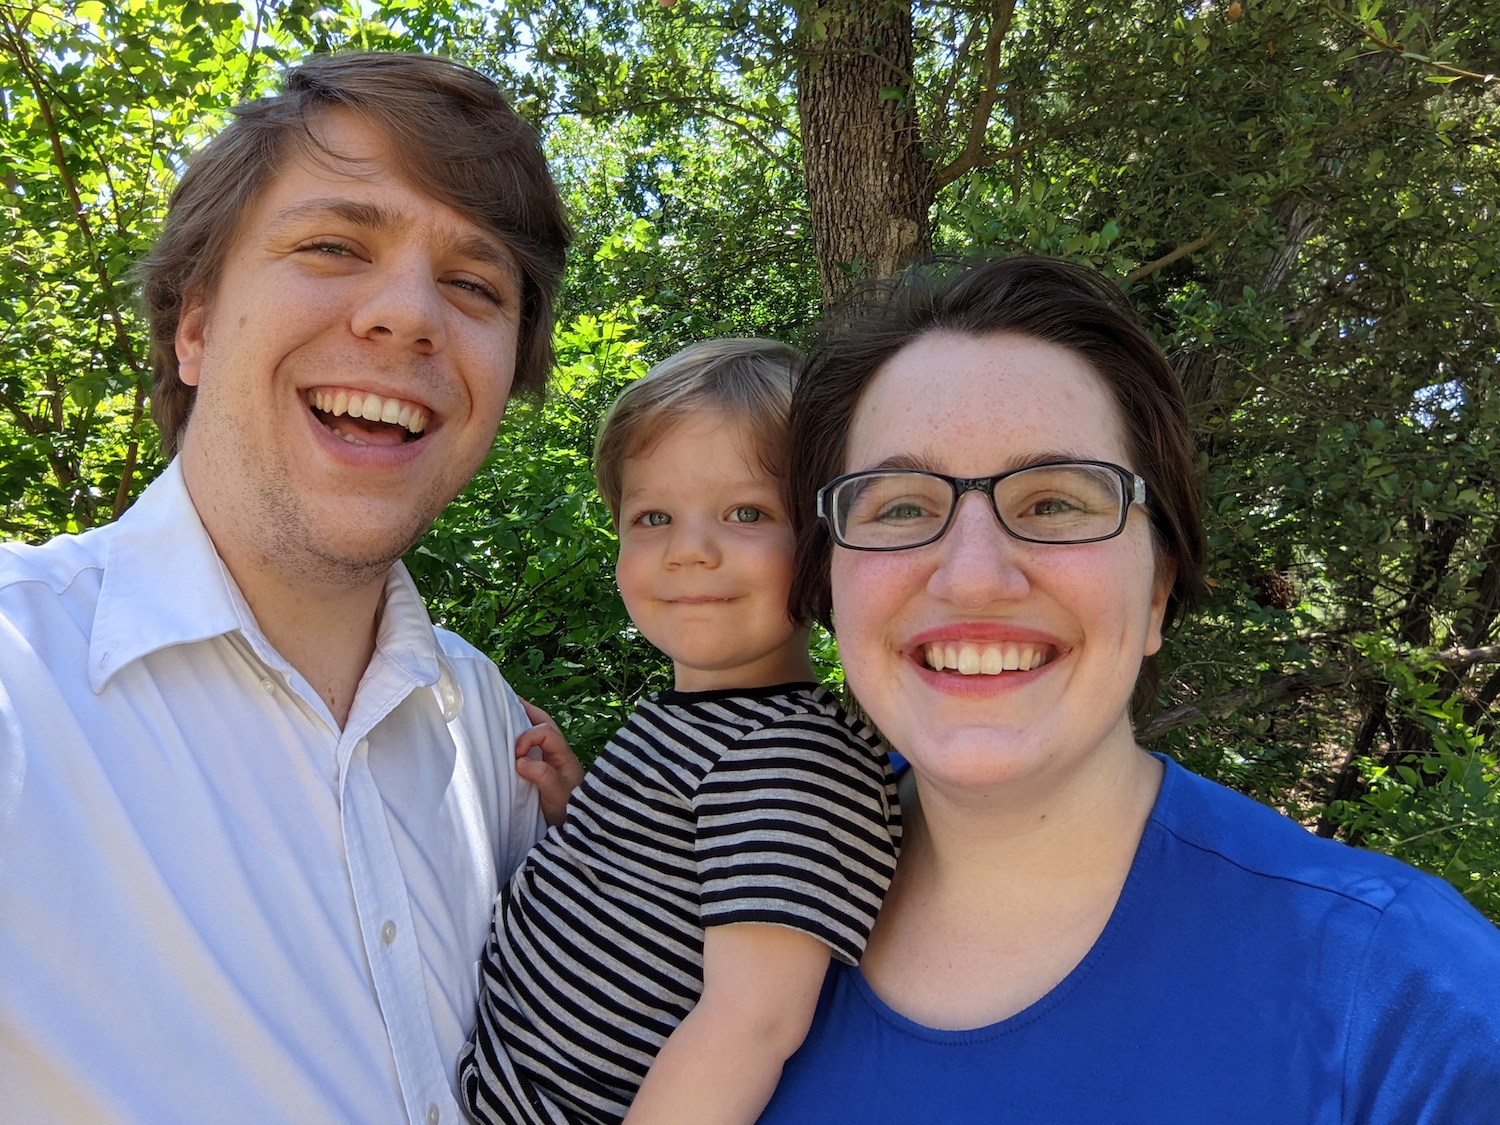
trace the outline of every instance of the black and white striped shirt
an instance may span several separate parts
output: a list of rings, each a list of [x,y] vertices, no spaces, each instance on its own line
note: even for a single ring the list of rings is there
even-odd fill
[[[476,1037],[460,1063],[465,1104],[481,1121],[508,1124],[620,1121],[663,1042],[693,1007],[701,994],[704,927],[747,921],[783,925],[814,936],[842,961],[857,963],[892,874],[900,832],[896,790],[887,758],[869,729],[849,717],[825,690],[814,685],[787,685],[757,691],[669,692],[644,700],[603,752],[572,799],[564,826],[550,830],[501,895],[485,956]]]

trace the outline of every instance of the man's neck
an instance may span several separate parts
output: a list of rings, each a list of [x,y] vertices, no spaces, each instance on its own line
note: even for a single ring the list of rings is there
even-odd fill
[[[346,724],[357,688],[374,653],[387,572],[357,581],[319,581],[308,576],[308,566],[299,571],[257,553],[246,556],[228,555],[221,548],[219,553],[268,643],[302,676],[325,703],[340,729]]]
[[[385,583],[352,590],[313,590],[255,578],[248,584],[230,567],[263,634],[274,649],[303,676],[327,706],[340,729],[345,725],[358,687],[374,652]]]

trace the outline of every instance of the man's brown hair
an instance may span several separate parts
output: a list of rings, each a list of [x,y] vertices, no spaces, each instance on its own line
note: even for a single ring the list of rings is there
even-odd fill
[[[163,232],[140,269],[151,330],[154,417],[166,456],[175,454],[196,393],[179,379],[175,340],[185,300],[211,300],[244,217],[292,156],[329,159],[312,126],[320,116],[338,108],[351,111],[384,136],[393,170],[409,184],[498,237],[513,254],[521,273],[522,302],[514,387],[518,393],[540,393],[552,365],[553,308],[571,232],[536,133],[516,115],[492,80],[467,67],[436,56],[353,51],[313,58],[286,72],[283,94],[240,104],[230,124],[194,156],[172,196]]]

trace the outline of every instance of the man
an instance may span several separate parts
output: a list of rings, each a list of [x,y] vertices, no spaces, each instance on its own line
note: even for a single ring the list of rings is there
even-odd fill
[[[252,104],[190,165],[144,272],[156,368],[154,413],[173,464],[116,525],[0,554],[0,1117],[21,1122],[459,1122],[453,1066],[472,1023],[478,960],[496,889],[541,830],[535,790],[515,778],[510,747],[528,719],[490,662],[454,636],[433,629],[399,558],[474,473],[491,445],[511,388],[538,388],[550,364],[552,304],[569,232],[537,140],[482,75],[434,57],[359,54],[316,59],[289,73],[285,94]]]

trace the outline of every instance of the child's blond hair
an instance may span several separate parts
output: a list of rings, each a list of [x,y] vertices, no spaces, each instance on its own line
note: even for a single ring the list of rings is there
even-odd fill
[[[652,367],[645,376],[627,386],[604,415],[595,445],[593,465],[599,490],[618,524],[622,494],[623,464],[628,458],[641,455],[660,437],[694,411],[715,408],[740,425],[753,442],[763,470],[785,483],[790,459],[789,418],[792,390],[804,360],[801,352],[787,344],[763,339],[711,339],[690,345]]]

